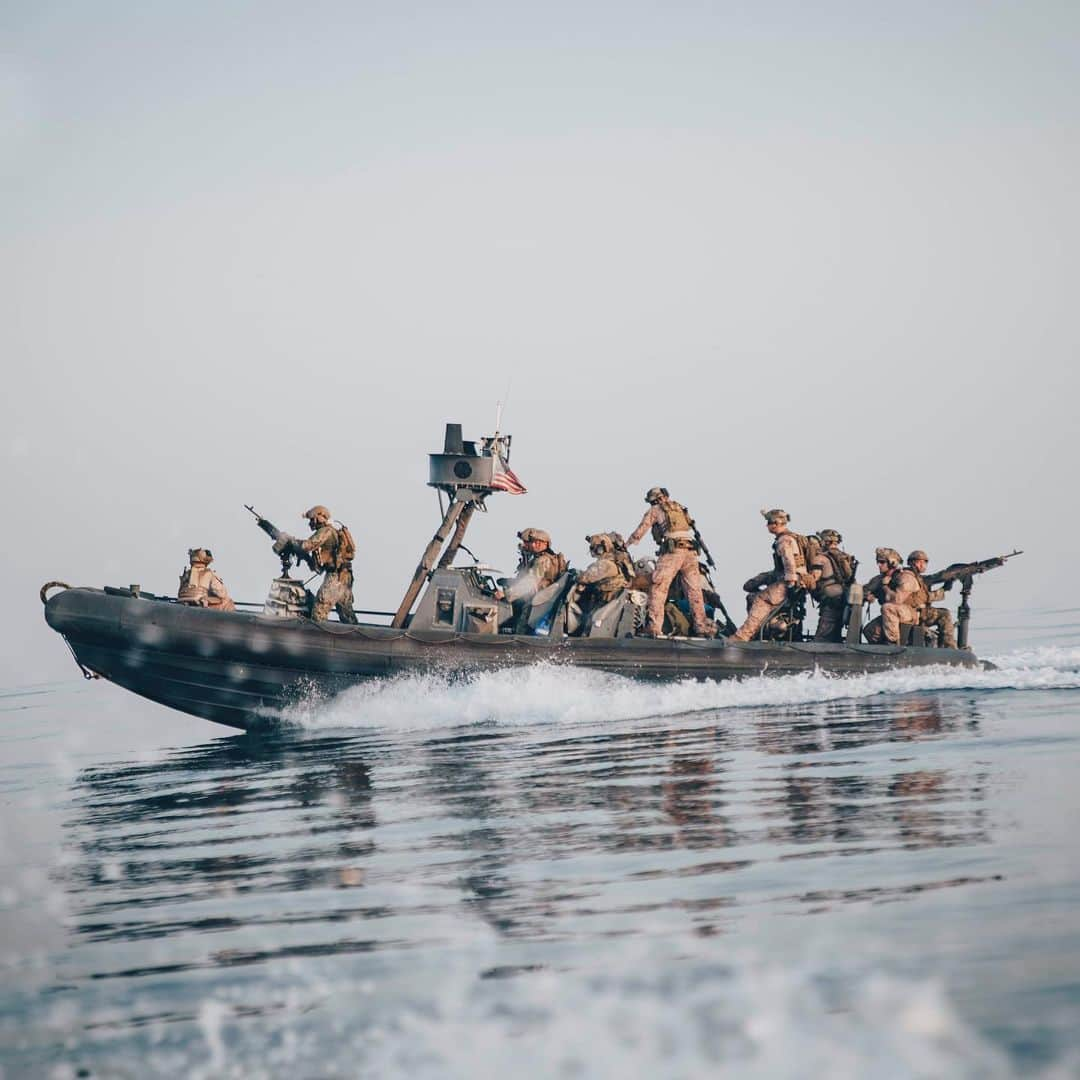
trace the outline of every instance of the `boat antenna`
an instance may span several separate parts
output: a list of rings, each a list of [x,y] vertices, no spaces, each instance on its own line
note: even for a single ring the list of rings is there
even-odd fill
[[[510,395],[511,385],[511,380],[509,379],[502,399],[496,402],[496,415],[495,430],[493,442],[497,442],[501,431],[501,418],[504,405],[508,403]]]

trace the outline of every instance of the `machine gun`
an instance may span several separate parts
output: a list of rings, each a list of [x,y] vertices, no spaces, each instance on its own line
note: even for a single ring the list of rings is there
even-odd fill
[[[957,612],[957,644],[960,649],[968,648],[968,630],[971,614],[969,598],[973,585],[974,576],[1004,565],[1006,560],[1024,552],[1016,549],[1010,553],[985,560],[968,563],[955,563],[942,570],[924,575],[924,580],[929,587],[944,585],[946,589],[951,588],[953,582],[959,580],[961,584],[961,600]]]
[[[264,614],[280,617],[297,617],[310,616],[314,598],[301,581],[290,577],[289,573],[294,557],[298,567],[310,559],[295,538],[279,529],[274,524],[257,513],[251,505],[245,504],[245,508],[255,517],[258,527],[274,541],[273,550],[281,559],[281,576],[272,582],[264,608]]]
[[[1005,561],[1024,552],[1020,550],[1015,550],[1010,553],[985,560],[968,563],[954,563],[942,570],[924,575],[924,580],[929,587],[945,584],[951,585],[953,581],[968,579],[974,576],[1004,565]]]
[[[274,541],[273,548],[274,553],[280,557],[282,570],[282,577],[287,578],[295,557],[297,567],[301,565],[307,561],[307,555],[300,548],[295,538],[276,527],[272,522],[258,514],[254,509],[252,505],[244,504],[244,508],[255,516],[258,527],[263,531]]]

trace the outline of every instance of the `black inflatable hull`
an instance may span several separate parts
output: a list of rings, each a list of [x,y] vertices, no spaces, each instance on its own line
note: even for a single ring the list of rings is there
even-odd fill
[[[802,643],[793,644],[755,643],[732,645],[714,641],[682,639],[563,639],[401,630],[372,625],[350,626],[243,613],[221,613],[150,599],[111,594],[98,589],[74,588],[50,596],[44,614],[49,625],[67,640],[80,664],[100,676],[143,697],[193,715],[244,730],[272,724],[283,709],[314,694],[331,695],[365,680],[421,672],[460,674],[546,662],[568,664],[643,679],[716,679],[793,674],[818,669],[840,675],[931,665],[980,666],[971,652],[936,648]]]

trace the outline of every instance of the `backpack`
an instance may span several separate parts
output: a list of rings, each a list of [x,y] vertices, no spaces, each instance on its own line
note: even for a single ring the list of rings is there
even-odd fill
[[[798,544],[800,552],[802,556],[806,570],[809,570],[812,564],[812,560],[820,554],[821,550],[821,546],[819,538],[813,534],[807,535],[791,532],[790,535],[794,536]]]
[[[853,556],[845,552],[837,550],[825,553],[832,563],[835,575],[839,583],[845,587],[849,585],[855,580],[857,561]]]
[[[335,569],[339,570],[351,566],[356,554],[357,549],[355,541],[348,527],[338,522],[338,542],[335,554]]]

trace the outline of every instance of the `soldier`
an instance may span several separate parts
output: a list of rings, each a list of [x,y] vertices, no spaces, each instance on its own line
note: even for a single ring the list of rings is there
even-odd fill
[[[510,579],[500,579],[500,587],[495,594],[496,600],[508,599],[512,604],[518,632],[522,632],[531,600],[535,594],[552,584],[567,571],[568,564],[563,554],[552,551],[550,534],[541,528],[528,527],[517,533],[519,541],[519,560],[516,575]]]
[[[883,605],[887,600],[885,589],[894,575],[899,573],[902,563],[902,558],[897,550],[887,547],[880,547],[874,550],[878,572],[864,587],[864,602],[869,604],[876,600]],[[868,623],[863,632],[868,642],[872,644],[881,644],[884,640],[883,621],[881,615]]]
[[[637,544],[649,528],[658,546],[658,560],[650,582],[646,635],[654,637],[662,637],[665,604],[672,581],[678,574],[690,607],[694,634],[703,637],[715,636],[715,626],[707,619],[703,597],[703,584],[698,565],[698,543],[693,521],[684,507],[671,499],[667,488],[653,487],[645,494],[645,501],[651,506],[626,542],[628,547]]]
[[[353,609],[353,575],[352,562],[355,555],[355,544],[347,527],[333,525],[330,512],[324,505],[315,505],[302,515],[308,522],[312,535],[303,541],[292,540],[293,549],[305,559],[313,570],[324,572],[325,576],[316,596],[311,618],[315,621],[326,621],[331,609],[336,609],[341,622],[354,624],[358,621]]]
[[[921,625],[929,627],[937,627],[941,646],[948,648],[956,648],[957,644],[951,614],[947,609],[930,607],[930,602],[944,599],[946,591],[950,588],[952,583],[948,582],[943,589],[930,590],[924,579],[929,560],[926,552],[918,549],[911,552],[908,558],[908,571],[917,578],[918,586],[917,601],[921,611]]]
[[[817,534],[821,543],[821,549],[811,560],[809,570],[815,575],[816,581],[812,594],[819,607],[819,621],[814,636],[814,641],[841,642],[843,633],[843,618],[847,589],[854,579],[857,561],[841,549],[842,537],[837,530],[823,529]]]
[[[206,607],[220,611],[236,611],[235,604],[221,578],[210,567],[213,557],[209,549],[197,548],[188,550],[190,566],[181,573],[177,598],[179,602],[186,605]]]
[[[578,573],[576,578],[577,600],[585,615],[609,602],[617,596],[628,586],[633,576],[633,568],[628,558],[620,560],[617,556],[615,542],[610,534],[600,533],[585,537],[595,561]]]
[[[814,587],[815,579],[809,571],[806,560],[808,545],[806,538],[788,530],[789,516],[785,510],[777,508],[761,512],[769,532],[774,536],[773,549],[774,567],[765,588],[754,594],[747,618],[729,641],[749,642],[759,630],[773,608],[782,603],[789,595],[789,590]],[[748,585],[761,579],[751,579]]]

